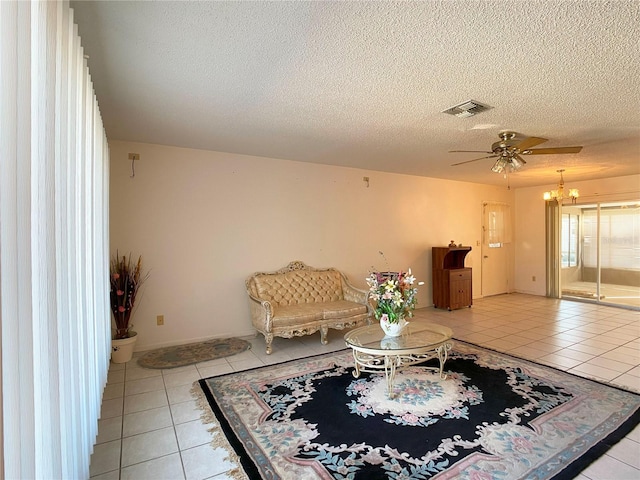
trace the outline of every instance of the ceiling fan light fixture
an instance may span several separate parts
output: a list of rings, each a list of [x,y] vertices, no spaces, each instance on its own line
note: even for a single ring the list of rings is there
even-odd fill
[[[512,172],[513,171],[520,169],[523,165],[523,161],[522,163],[518,158],[514,157],[511,160],[510,164],[512,168]]]
[[[502,157],[497,160],[492,169],[493,172],[498,173],[502,173],[504,170],[507,164],[507,160]]]

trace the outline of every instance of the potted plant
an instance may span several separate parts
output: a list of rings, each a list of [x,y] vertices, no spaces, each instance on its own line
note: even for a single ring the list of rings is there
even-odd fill
[[[412,317],[417,301],[417,287],[414,286],[415,278],[412,274],[410,268],[407,272],[372,272],[366,280],[369,286],[368,298],[373,304],[375,318],[380,321],[381,327],[387,336],[399,336],[407,324],[406,317]],[[418,282],[419,286],[424,282]]]
[[[141,286],[148,277],[148,273],[144,274],[142,270],[142,256],[139,256],[135,263],[130,255],[121,257],[117,251],[110,261],[110,305],[115,324],[115,330],[112,342],[112,362],[117,363],[124,363],[129,361],[133,354],[133,350],[137,336],[136,332],[132,331],[131,317],[134,309],[137,295]]]

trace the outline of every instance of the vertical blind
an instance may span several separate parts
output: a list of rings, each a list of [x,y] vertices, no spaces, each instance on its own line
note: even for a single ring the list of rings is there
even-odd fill
[[[0,250],[1,388],[2,468],[5,479],[89,478],[89,460],[96,437],[102,392],[106,383],[110,346],[110,324],[107,294],[108,268],[108,146],[83,51],[68,2],[30,1],[0,1]]]
[[[614,206],[606,204],[600,204],[600,209],[586,209],[582,210],[584,231],[583,240],[583,258],[584,266],[594,268],[598,267],[598,254],[601,269],[628,270],[640,270],[640,208],[632,206]]]

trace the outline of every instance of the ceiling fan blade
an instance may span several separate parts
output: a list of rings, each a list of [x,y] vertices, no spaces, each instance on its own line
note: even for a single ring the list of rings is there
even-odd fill
[[[453,164],[450,166],[455,166],[473,162],[484,159],[489,158],[498,157],[498,155],[489,155],[491,156],[482,157],[466,161]]]
[[[563,154],[578,153],[582,150],[583,146],[576,146],[572,147],[567,147],[549,148],[533,149],[521,151],[521,155],[528,155],[551,154]]]
[[[519,143],[513,146],[521,151],[525,150],[537,145],[548,141],[548,139],[546,139],[538,137],[529,137],[524,139]]]
[[[455,151],[450,151],[447,153],[485,153],[490,154],[494,152],[489,151],[469,151],[457,150],[453,150]]]

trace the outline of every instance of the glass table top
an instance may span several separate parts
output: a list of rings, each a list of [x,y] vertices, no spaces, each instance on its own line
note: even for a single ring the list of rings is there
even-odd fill
[[[449,327],[417,320],[409,321],[408,326],[404,330],[401,336],[395,337],[386,337],[378,323],[354,329],[347,333],[344,338],[348,346],[363,350],[376,351],[405,351],[415,349],[424,349],[433,346],[434,348],[452,338],[453,332]]]

